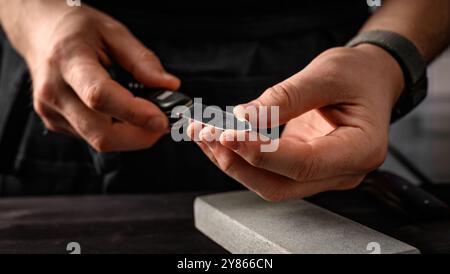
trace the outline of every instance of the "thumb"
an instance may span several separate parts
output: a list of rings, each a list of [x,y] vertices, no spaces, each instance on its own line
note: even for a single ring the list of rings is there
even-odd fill
[[[180,80],[175,76],[165,71],[158,57],[150,50],[146,47],[124,27],[123,27],[113,32],[105,33],[103,36],[108,49],[116,61],[124,68],[133,75],[136,80],[150,87],[165,88],[173,90],[177,90],[180,85]]]
[[[236,106],[233,113],[239,118],[248,120],[254,126],[258,127],[256,120],[261,126],[261,119],[267,119],[269,127],[273,127],[284,124],[293,119],[311,110],[325,106],[330,103],[330,96],[328,96],[326,88],[315,79],[316,77],[310,77],[302,71],[287,79],[269,88],[258,98],[248,103]],[[273,117],[278,117],[272,115],[272,111],[279,111],[278,121],[273,121]],[[254,115],[256,111],[257,115]],[[252,117],[252,115],[257,117]]]

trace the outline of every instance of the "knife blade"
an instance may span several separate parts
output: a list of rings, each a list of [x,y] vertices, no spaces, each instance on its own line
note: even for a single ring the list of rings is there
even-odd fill
[[[239,119],[231,112],[224,111],[218,107],[214,106],[208,106],[191,99],[190,97],[182,93],[168,90],[162,90],[164,91],[152,92],[147,92],[147,94],[141,92],[138,96],[150,100],[160,108],[169,118],[171,125],[177,122],[183,117],[186,121],[193,120],[202,124],[205,125],[211,126],[218,129],[225,130],[231,129],[241,131],[251,131],[252,129],[251,125],[248,121]]]
[[[212,106],[208,106],[203,104],[194,102],[194,104],[183,112],[178,113],[179,116],[187,119],[191,119],[204,125],[211,126],[218,129],[223,130],[251,131],[252,129],[251,125],[248,121],[244,120],[238,119],[233,113],[221,110],[219,107]]]

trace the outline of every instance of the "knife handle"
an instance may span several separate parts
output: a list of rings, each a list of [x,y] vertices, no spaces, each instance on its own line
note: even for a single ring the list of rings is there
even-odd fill
[[[135,80],[133,76],[118,65],[115,64],[108,69],[108,70],[112,78],[120,84],[129,90],[134,96],[142,98],[152,102],[160,108],[162,112],[164,112],[169,119],[170,124],[172,125],[179,120],[179,117],[172,117],[172,111],[175,107],[180,106],[184,106],[188,107],[192,106],[193,102],[192,98],[183,93],[175,91],[169,90],[157,89],[145,87],[143,84]]]

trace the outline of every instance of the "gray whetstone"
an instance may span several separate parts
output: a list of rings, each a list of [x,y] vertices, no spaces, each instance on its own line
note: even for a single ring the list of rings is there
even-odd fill
[[[195,220],[196,228],[232,253],[246,254],[265,253],[275,254],[280,253],[307,254],[357,254],[372,253],[366,249],[370,242],[379,243],[382,254],[419,253],[416,248],[333,213],[303,200],[297,200],[278,203],[268,203],[253,193],[246,191],[233,192],[199,197],[194,202]]]

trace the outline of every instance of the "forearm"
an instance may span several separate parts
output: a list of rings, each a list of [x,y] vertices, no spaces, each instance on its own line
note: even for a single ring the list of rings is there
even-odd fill
[[[430,62],[447,46],[450,41],[450,0],[385,0],[382,7],[368,20],[361,30],[361,32],[373,30],[386,30],[398,33],[410,39],[416,46],[427,61]]]
[[[15,13],[17,11],[20,9],[20,4],[22,4],[23,0],[12,1],[4,0],[0,0],[0,6],[2,7],[0,10],[0,22],[3,26],[5,20],[7,16],[10,17],[12,17]]]
[[[47,37],[42,37],[43,32],[37,31],[40,29],[48,29],[49,27],[48,20],[60,19],[61,17],[71,9],[65,4],[65,1],[55,0],[0,0],[0,24],[3,29],[15,48],[23,55],[26,55],[32,44],[30,41],[38,39],[43,40],[47,39]],[[50,29],[45,33],[51,33]]]
[[[4,30],[17,29],[20,24],[19,25],[20,20],[21,6],[22,5],[24,1],[22,0],[12,1],[4,0],[0,0],[0,25]]]

